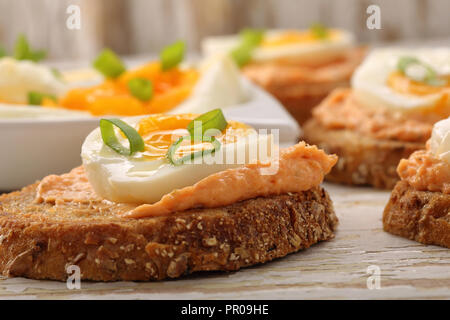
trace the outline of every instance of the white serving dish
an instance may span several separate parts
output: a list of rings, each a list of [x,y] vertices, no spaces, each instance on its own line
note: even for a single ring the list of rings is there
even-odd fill
[[[28,111],[27,119],[21,116],[20,109],[8,115],[0,110],[0,191],[6,191],[15,190],[34,182],[49,174],[61,174],[81,164],[80,153],[82,143],[89,132],[98,126],[99,118],[67,112],[58,116],[41,114],[36,117],[40,111],[37,107],[28,106],[24,107],[17,107]],[[294,144],[300,135],[300,129],[296,122],[274,98],[256,86],[246,81],[251,97],[249,101],[239,105],[223,108],[226,117],[249,124],[257,129],[280,129],[280,145],[287,145]]]
[[[81,118],[75,119],[67,118],[63,119],[34,119],[0,120],[0,161],[0,191],[8,191],[18,189],[39,179],[51,173],[57,174],[66,172],[72,168],[81,164],[80,152],[82,143],[88,133],[98,126],[98,119]]]

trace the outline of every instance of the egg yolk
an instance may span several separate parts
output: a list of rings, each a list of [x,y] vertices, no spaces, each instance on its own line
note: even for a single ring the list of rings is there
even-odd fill
[[[146,160],[157,160],[165,158],[168,150],[172,143],[181,137],[189,134],[186,128],[189,123],[199,115],[193,114],[167,115],[160,114],[156,114],[140,120],[137,130],[144,140],[145,146],[144,156]],[[221,132],[223,133],[215,138],[223,144],[232,143],[237,141],[240,137],[244,137],[254,130],[245,124],[234,121],[228,121],[228,126]],[[195,142],[185,141],[178,150],[177,155],[183,156],[192,152],[212,147],[209,143]]]
[[[178,68],[174,68],[166,71],[162,71],[160,62],[153,62],[136,69],[127,71],[115,79],[107,79],[101,84],[93,87],[85,88],[78,88],[68,91],[66,95],[60,99],[59,103],[62,107],[70,109],[88,111],[94,115],[115,115],[128,116],[157,113],[162,113],[174,108],[188,97],[191,93],[199,77],[198,71],[194,69],[190,69],[182,70]],[[147,101],[140,100],[132,95],[128,88],[128,82],[136,78],[142,78],[151,81],[153,86],[153,95],[151,99]]]
[[[445,81],[444,85],[436,86],[429,85],[426,83],[413,80],[401,73],[396,71],[390,74],[387,80],[387,86],[396,92],[407,95],[420,96],[435,94],[441,94],[440,98],[431,106],[425,110],[422,110],[420,117],[427,115],[437,115],[439,119],[448,117],[450,114],[450,107],[449,103],[450,99],[450,78],[444,79]]]
[[[314,33],[309,30],[305,31],[297,31],[293,30],[291,31],[286,31],[275,37],[265,37],[261,44],[262,47],[275,47],[296,44],[307,44],[316,42],[324,40],[317,37]],[[328,33],[327,40],[337,40],[339,37],[339,31],[335,30],[327,30]]]
[[[406,76],[402,72],[395,71],[390,74],[387,80],[387,85],[395,91],[404,94],[419,95],[419,96],[432,94],[437,93],[444,91],[450,90],[450,79],[445,79],[445,84],[441,86],[433,86],[423,82],[416,81]]]

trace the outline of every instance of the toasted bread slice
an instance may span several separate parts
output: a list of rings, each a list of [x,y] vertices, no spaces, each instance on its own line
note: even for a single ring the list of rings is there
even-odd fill
[[[337,163],[329,174],[324,178],[329,181],[346,184],[359,185],[370,185],[379,188],[388,189],[392,189],[399,180],[396,170],[399,161],[403,158],[407,158],[414,151],[425,148],[425,144],[421,142],[406,142],[390,140],[381,140],[362,135],[357,132],[349,130],[334,129],[329,129],[323,126],[315,119],[310,119],[303,127],[304,134],[303,138],[307,143],[316,145],[329,154],[337,154],[339,158]]]
[[[312,111],[321,101],[327,97],[330,92],[339,87],[349,87],[349,81],[343,81],[341,82],[337,82],[330,84],[307,86],[309,85],[296,85],[291,87],[275,89],[276,88],[266,88],[266,90],[276,97],[285,108],[300,125],[304,124],[312,115]]]
[[[223,270],[228,271],[268,261],[308,247],[319,241],[331,239],[337,222],[329,196],[320,186],[301,193],[292,193],[265,198],[260,197],[213,209],[195,209],[160,217],[137,219],[123,218],[117,215],[136,207],[128,204],[116,204],[103,200],[72,203],[59,201],[55,203],[38,203],[34,201],[37,183],[16,192],[0,196],[0,273],[7,276],[21,276],[30,278],[63,280],[67,278],[66,267],[75,263],[81,268],[81,279],[103,281],[130,280],[160,280],[166,278],[174,278],[197,271]]]
[[[383,218],[383,227],[385,231],[397,235],[426,244],[431,244],[438,245],[450,248],[450,194],[445,194],[440,192],[418,191],[413,188],[405,181],[399,181],[392,192],[391,197],[384,211]]]

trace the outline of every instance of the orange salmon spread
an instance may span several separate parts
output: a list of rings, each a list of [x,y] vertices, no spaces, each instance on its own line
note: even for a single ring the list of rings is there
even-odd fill
[[[269,164],[247,164],[242,167],[230,169],[210,175],[191,186],[176,190],[166,195],[159,201],[153,204],[142,205],[125,215],[129,217],[136,218],[165,215],[172,212],[181,211],[197,207],[217,207],[231,204],[242,200],[254,198],[260,196],[276,195],[289,192],[298,192],[305,191],[319,185],[325,176],[331,169],[337,161],[337,156],[327,154],[315,146],[310,146],[301,141],[298,145],[281,150],[279,159],[277,173],[270,175],[262,175],[260,170],[271,165]]]
[[[68,202],[73,201],[83,203],[85,202],[101,200],[96,194],[90,185],[85,174],[84,168],[81,166],[74,169],[69,173],[61,175],[50,175],[41,180],[37,188],[37,194],[35,200],[36,203],[45,202],[51,203]]]
[[[352,94],[351,89],[335,89],[319,106],[313,110],[313,116],[324,126],[330,129],[346,129],[356,131],[368,136],[378,139],[395,140],[409,142],[426,142],[431,135],[433,124],[438,119],[418,119],[401,112],[402,111],[391,111],[381,107],[376,109],[368,108],[359,105]]]
[[[398,166],[397,171],[401,179],[408,182],[409,185],[415,189],[421,191],[426,191],[441,192],[446,194],[450,194],[450,165],[445,161],[435,157],[429,149],[429,143],[427,143],[427,150],[422,150],[414,152],[408,159],[402,159]]]
[[[167,215],[177,211],[181,211],[194,208],[205,207],[210,208],[228,205],[236,202],[261,196],[277,195],[289,192],[299,192],[308,190],[319,185],[325,176],[337,162],[337,156],[328,154],[314,146],[309,146],[305,142],[301,142],[296,145],[281,150],[277,162],[278,169],[275,174],[265,175],[261,174],[261,170],[272,164],[268,163],[248,164],[238,168],[230,169],[213,174],[199,181],[193,185],[176,190],[164,196],[156,203],[138,206],[123,216],[131,218],[141,218]],[[92,188],[86,177],[83,167],[74,168],[70,173],[59,175],[51,175],[43,179],[39,185],[36,197],[36,202],[47,202],[54,203],[60,201],[82,202],[91,201],[101,201]]]

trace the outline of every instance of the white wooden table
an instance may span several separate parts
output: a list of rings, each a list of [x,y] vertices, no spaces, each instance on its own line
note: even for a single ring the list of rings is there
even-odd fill
[[[334,240],[318,244],[308,249],[260,266],[248,268],[232,273],[208,273],[198,274],[176,280],[147,283],[127,282],[105,283],[81,282],[81,290],[68,290],[65,283],[50,281],[40,281],[21,278],[0,279],[0,299],[130,299],[373,299],[450,299],[450,250],[445,248],[425,245],[388,234],[382,230],[381,218],[383,209],[389,197],[389,192],[375,190],[368,188],[354,188],[325,184],[332,197],[340,223]],[[380,289],[368,289],[367,280],[372,274],[367,273],[368,266],[376,266],[380,268]]]

